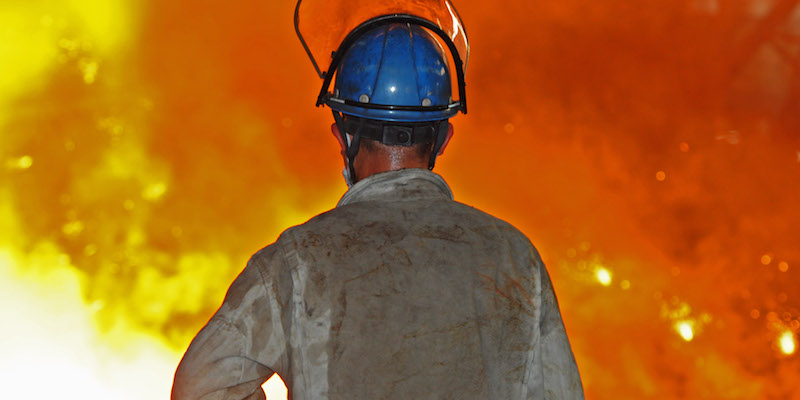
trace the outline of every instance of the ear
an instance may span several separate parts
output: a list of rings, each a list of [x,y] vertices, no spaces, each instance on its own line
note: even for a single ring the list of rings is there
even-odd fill
[[[453,135],[454,131],[453,125],[452,124],[448,122],[448,129],[446,137],[439,150],[437,156],[441,156],[444,152],[444,151]]]
[[[342,151],[343,156],[346,152],[347,148],[346,142],[344,138],[340,132],[338,128],[338,125],[334,122],[331,126],[331,131],[332,133],[339,143],[342,150]]]

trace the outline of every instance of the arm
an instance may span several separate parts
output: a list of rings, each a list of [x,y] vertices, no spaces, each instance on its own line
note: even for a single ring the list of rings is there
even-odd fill
[[[283,373],[282,365],[286,365],[287,343],[281,318],[285,301],[281,295],[288,295],[291,287],[281,287],[289,282],[281,277],[282,262],[277,247],[273,245],[254,255],[246,267],[231,285],[221,307],[191,343],[176,372],[172,392],[172,399],[265,399],[261,386],[274,372]]]
[[[541,329],[542,371],[544,386],[545,399],[583,399],[584,395],[580,375],[567,337],[557,301],[549,275],[544,265],[540,264],[539,270],[541,282],[542,308],[540,325]]]

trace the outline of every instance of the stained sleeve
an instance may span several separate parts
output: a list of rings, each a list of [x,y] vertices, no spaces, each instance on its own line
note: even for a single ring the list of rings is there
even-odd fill
[[[286,365],[288,343],[282,322],[288,288],[281,272],[283,265],[280,251],[273,245],[255,254],[229,288],[222,306],[196,336],[191,343],[176,371],[172,391],[172,400],[266,399],[261,386],[275,371],[283,377]]]
[[[577,366],[565,329],[561,316],[558,304],[549,275],[545,267],[542,264],[539,270],[541,282],[542,309],[540,325],[541,341],[541,360],[542,376],[544,388],[543,393],[545,399],[585,399],[581,380]]]

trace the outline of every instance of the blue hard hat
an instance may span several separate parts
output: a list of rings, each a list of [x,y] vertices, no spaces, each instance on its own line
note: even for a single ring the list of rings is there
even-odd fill
[[[347,114],[368,119],[398,122],[419,122],[449,119],[461,109],[452,99],[450,70],[446,53],[433,34],[423,27],[410,23],[395,22],[377,26],[361,34],[343,54],[337,70],[333,90],[323,102],[332,109]]]

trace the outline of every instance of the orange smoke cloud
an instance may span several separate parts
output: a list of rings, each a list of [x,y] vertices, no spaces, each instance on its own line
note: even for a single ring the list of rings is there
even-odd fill
[[[500,7],[485,2],[456,1],[471,38],[472,53],[467,71],[469,115],[455,117],[456,137],[437,166],[459,199],[511,221],[530,236],[549,265],[588,398],[739,398],[798,399],[800,304],[795,288],[800,280],[800,185],[800,5],[788,0],[725,3],[712,0],[668,1],[645,5],[619,0],[589,3],[568,0],[559,2],[511,2]],[[211,2],[42,1],[27,5],[3,4],[0,16],[0,101],[0,273],[4,301],[23,310],[3,316],[19,330],[3,334],[4,355],[16,348],[63,366],[86,365],[77,377],[63,380],[53,393],[70,393],[70,381],[93,387],[91,395],[123,397],[114,387],[127,381],[103,370],[109,364],[129,378],[143,369],[152,373],[133,380],[159,393],[134,392],[140,397],[164,397],[182,350],[221,303],[226,287],[255,250],[273,241],[279,232],[333,206],[344,190],[337,146],[329,131],[329,112],[312,107],[319,83],[292,30],[292,2],[242,2],[233,7]],[[14,366],[0,361],[4,376]]]

